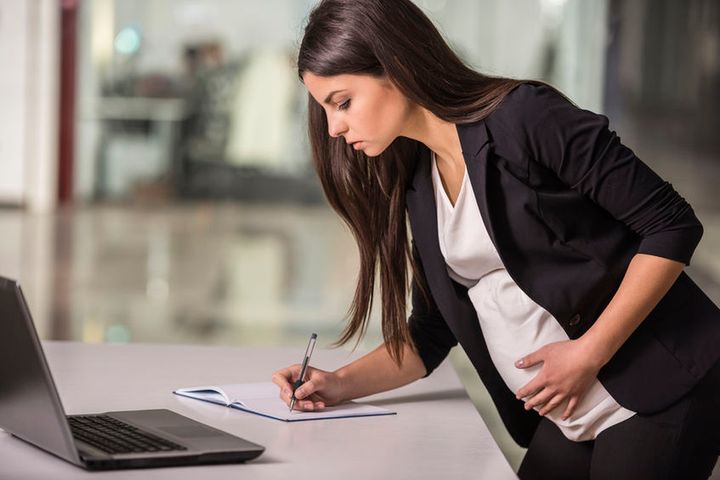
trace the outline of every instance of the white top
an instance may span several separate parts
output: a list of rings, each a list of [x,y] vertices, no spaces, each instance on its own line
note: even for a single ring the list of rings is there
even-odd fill
[[[570,339],[555,318],[525,294],[512,279],[505,268],[485,228],[466,169],[460,191],[454,208],[444,190],[433,153],[432,158],[432,173],[437,210],[439,243],[451,278],[466,287],[477,314],[493,363],[508,387],[515,392],[532,380],[542,368],[542,364],[523,369],[515,367],[514,362],[550,343]],[[634,412],[620,406],[596,378],[592,385],[578,403],[573,414],[566,420],[560,419],[567,405],[567,400],[545,416],[555,423],[567,438],[574,441],[592,440],[603,430],[633,416]]]

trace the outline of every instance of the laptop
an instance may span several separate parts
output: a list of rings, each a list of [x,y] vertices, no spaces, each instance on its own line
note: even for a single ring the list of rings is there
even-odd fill
[[[166,409],[119,411],[66,416],[52,377],[20,285],[14,280],[0,277],[0,428],[33,445],[78,466],[91,470],[118,469],[242,462],[256,458],[264,451],[264,447],[196,421]]]

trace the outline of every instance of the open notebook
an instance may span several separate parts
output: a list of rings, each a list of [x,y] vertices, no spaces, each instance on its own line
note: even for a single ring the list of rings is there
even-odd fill
[[[256,383],[193,387],[176,389],[173,393],[183,396],[218,404],[256,414],[288,422],[336,418],[384,415],[396,414],[396,412],[383,408],[351,402],[335,406],[326,407],[322,410],[313,412],[289,411],[289,407],[280,399],[278,387],[273,382]]]

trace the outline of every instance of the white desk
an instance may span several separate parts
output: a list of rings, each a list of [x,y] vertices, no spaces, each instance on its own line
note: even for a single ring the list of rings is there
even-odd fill
[[[115,478],[170,479],[188,478],[217,479],[451,479],[484,478],[496,480],[517,478],[466,394],[452,367],[446,362],[429,377],[397,390],[367,397],[361,401],[394,409],[399,414],[391,416],[323,420],[290,424],[227,408],[176,396],[170,392],[176,387],[221,383],[269,381],[273,371],[301,360],[302,348],[244,348],[131,344],[127,345],[92,345],[70,342],[43,342],[47,357],[67,413],[71,414],[134,409],[167,408],[265,446],[266,450],[259,458],[244,464],[115,471],[91,474],[0,431],[0,478],[16,479]],[[315,349],[312,365],[327,370],[334,369],[361,355],[338,350]]]

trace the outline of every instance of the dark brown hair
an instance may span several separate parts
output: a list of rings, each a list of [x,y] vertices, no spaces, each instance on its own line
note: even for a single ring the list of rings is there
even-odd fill
[[[306,71],[321,76],[360,74],[389,78],[406,97],[447,122],[470,123],[483,119],[495,109],[507,93],[520,83],[543,83],[536,81],[486,76],[468,67],[451,49],[428,17],[409,0],[322,0],[310,13],[299,51],[297,66],[301,82]],[[388,352],[397,364],[401,365],[403,344],[412,345],[406,318],[406,305],[408,294],[408,264],[412,266],[413,278],[428,299],[428,291],[411,253],[407,235],[405,193],[418,156],[418,141],[400,136],[383,152],[372,160],[362,151],[356,151],[342,139],[329,136],[327,119],[321,106],[308,94],[308,131],[314,165],[329,203],[349,227],[358,245],[360,256],[360,270],[354,298],[348,313],[349,321],[336,345],[343,345],[359,332],[358,341],[365,334],[371,310],[377,270],[379,274],[382,311],[382,332]]]

